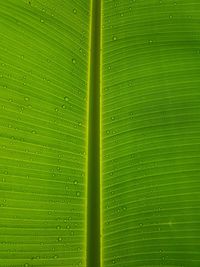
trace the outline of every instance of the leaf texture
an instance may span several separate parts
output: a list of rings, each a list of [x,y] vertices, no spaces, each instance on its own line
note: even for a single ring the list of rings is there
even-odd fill
[[[0,60],[1,84],[0,95],[1,109],[0,122],[0,266],[4,267],[53,266],[78,266],[85,263],[85,157],[86,129],[88,48],[89,24],[89,1],[33,0],[28,1],[18,0],[1,1],[0,17],[1,25],[0,31],[1,53]]]
[[[101,195],[102,267],[200,267],[200,216],[199,212],[200,198],[199,168],[200,164],[200,95],[199,91],[200,77],[200,30],[199,26],[200,4],[198,0],[102,0],[98,15],[102,18],[101,35],[101,100],[101,117],[96,119],[101,121]],[[98,74],[97,65],[90,62],[99,62],[99,58],[93,61],[89,56],[98,54],[91,51],[91,22],[91,6],[96,0],[29,0],[5,0],[0,3],[0,144],[0,267],[86,266],[87,240],[87,192],[88,182],[96,177],[87,178],[88,143],[98,139],[88,137],[89,88],[88,72]],[[98,76],[93,76],[93,85],[98,84]],[[91,196],[95,197],[95,192],[91,192]]]
[[[143,267],[174,266],[197,267],[200,263],[200,226],[199,222],[200,186],[199,182],[200,150],[199,138],[200,130],[200,101],[199,86],[200,82],[199,73],[200,66],[199,49],[200,33],[199,28],[200,4],[198,0],[186,1],[129,0],[117,1],[104,0],[103,9],[103,143],[103,247],[103,267]]]

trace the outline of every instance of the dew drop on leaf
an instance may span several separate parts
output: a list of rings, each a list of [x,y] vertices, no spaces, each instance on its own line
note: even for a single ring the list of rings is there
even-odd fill
[[[39,21],[42,23],[44,23],[44,20],[42,19]]]
[[[76,64],[76,61],[73,57],[72,62],[74,64]]]
[[[66,96],[65,95],[64,99],[67,103],[69,100],[70,99]]]
[[[59,242],[63,240],[62,239],[61,237],[58,237],[58,240]]]
[[[116,260],[114,258],[112,261],[113,264],[116,264]]]
[[[75,14],[77,13],[77,9],[75,7],[73,10],[74,15]]]

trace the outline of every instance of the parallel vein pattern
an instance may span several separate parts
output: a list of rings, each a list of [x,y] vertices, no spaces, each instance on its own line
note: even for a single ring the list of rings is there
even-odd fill
[[[200,184],[199,180],[200,168],[200,93],[199,89],[200,83],[199,71],[200,67],[200,32],[199,28],[200,4],[197,0],[186,1],[156,0],[104,0],[103,9],[103,114],[103,197],[104,222],[103,226],[104,262],[104,267],[156,267],[160,266],[179,267],[200,267],[200,209]]]
[[[0,185],[0,266],[4,267],[55,266],[85,266],[85,190],[86,120],[88,49],[89,23],[89,1],[71,0],[66,1],[24,0],[7,0],[0,3],[0,87]]]

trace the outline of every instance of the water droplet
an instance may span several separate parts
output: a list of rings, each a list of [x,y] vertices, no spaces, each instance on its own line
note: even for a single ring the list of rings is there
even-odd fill
[[[74,180],[74,184],[77,185],[78,183],[78,181],[76,180]]]
[[[72,62],[74,64],[76,64],[76,61],[73,57]]]
[[[105,132],[108,134],[111,132],[108,130]]]
[[[72,237],[74,235],[74,231],[71,231],[70,235],[71,233]]]
[[[73,10],[74,15],[75,14],[77,13],[77,9],[75,7]]]
[[[64,99],[67,103],[69,100],[70,99],[66,96],[65,95]]]
[[[20,59],[24,59],[24,55],[19,56],[22,58]]]
[[[125,15],[122,13],[119,15],[122,17]]]
[[[36,131],[34,130],[32,130],[31,133],[36,134]]]
[[[44,20],[42,19],[39,21],[42,23],[44,23]]]
[[[54,255],[54,259],[57,259],[59,257],[56,255]]]
[[[115,117],[113,116],[112,115],[111,120],[115,120]]]
[[[113,41],[116,41],[117,39],[117,37],[115,36],[113,36]]]
[[[24,97],[25,102],[26,101],[29,101],[29,97]]]
[[[61,226],[59,225],[57,225],[56,229],[61,229]]]
[[[111,70],[111,66],[109,66],[108,69]]]
[[[80,192],[78,192],[80,191],[76,192],[76,196],[79,197],[80,196]]]
[[[61,106],[63,107],[61,108],[66,109],[66,106],[64,105]]]
[[[58,237],[58,240],[59,242],[63,240],[62,239],[61,237]]]
[[[29,267],[29,265],[30,264],[26,263],[25,262],[24,267]]]

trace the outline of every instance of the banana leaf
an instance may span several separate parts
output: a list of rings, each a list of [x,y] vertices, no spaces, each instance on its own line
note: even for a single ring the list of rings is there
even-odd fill
[[[113,267],[200,267],[200,88],[200,2],[196,0],[74,0],[1,0],[0,5],[0,223],[0,267],[62,267]]]

